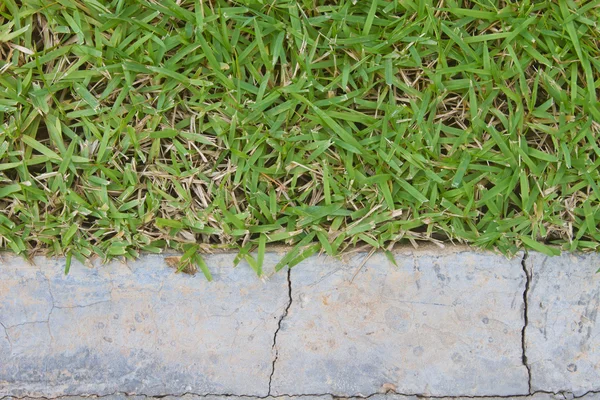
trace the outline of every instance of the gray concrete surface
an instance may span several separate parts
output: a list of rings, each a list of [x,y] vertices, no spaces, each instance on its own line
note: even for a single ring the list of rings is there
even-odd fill
[[[392,266],[382,254],[376,254],[364,263],[365,254],[350,255],[342,261],[313,256],[289,271],[273,274],[273,267],[284,252],[266,254],[266,276],[259,279],[245,263],[233,269],[233,254],[218,254],[205,258],[216,280],[210,284],[200,275],[175,274],[160,256],[148,255],[135,262],[88,266],[74,265],[68,277],[63,274],[64,260],[37,258],[34,266],[12,255],[0,254],[0,397],[66,398],[70,394],[114,400],[157,396],[220,399],[225,397],[331,399],[335,397],[411,400],[421,397],[506,397],[543,399],[600,398],[599,361],[600,328],[596,320],[599,298],[599,255],[546,257],[533,253],[524,262],[522,255],[511,260],[491,253],[477,253],[464,248],[447,248],[441,252],[428,247],[417,250],[399,250],[395,255],[398,266]]]
[[[188,392],[245,394],[259,396],[267,395],[273,356],[272,351],[273,333],[288,301],[286,273],[276,274],[265,281],[259,280],[250,268],[232,268],[232,255],[215,255],[209,259],[215,282],[210,283],[200,274],[193,276],[174,273],[159,256],[145,256],[139,261],[122,264],[117,262],[91,269],[75,265],[68,276],[63,275],[64,261],[47,261],[36,259],[37,266],[30,265],[18,258],[5,256],[0,271],[0,321],[5,329],[0,335],[0,395],[57,396],[64,394],[91,394],[102,395],[119,392],[153,395]],[[272,270],[274,257],[268,257],[266,271]]]
[[[422,252],[397,254],[398,267],[390,266],[384,254],[374,254],[360,270],[363,257],[356,257],[347,264],[336,263],[324,257],[291,270],[292,294],[293,302],[277,338],[278,357],[273,382],[273,394],[302,393],[334,393],[341,396],[366,395],[390,388],[401,393],[415,393],[437,396],[520,395],[529,393],[527,368],[522,364],[523,289],[526,278],[519,258],[508,260],[502,256],[459,252],[445,254]]]
[[[532,372],[532,389],[553,391],[566,390],[578,395],[600,388],[600,323],[598,316],[600,305],[600,274],[595,273],[600,267],[600,257],[596,255],[580,255],[566,254],[552,258],[539,254],[533,254],[525,261],[531,278],[528,294],[528,325],[525,332],[527,360]]]

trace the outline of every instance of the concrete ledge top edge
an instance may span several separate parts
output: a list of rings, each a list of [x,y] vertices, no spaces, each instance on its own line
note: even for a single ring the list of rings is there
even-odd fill
[[[393,254],[404,255],[431,255],[440,256],[470,252],[476,254],[485,254],[503,256],[499,251],[482,249],[467,245],[447,243],[440,245],[429,243],[420,243],[417,248],[409,244],[398,244],[391,250]],[[356,246],[345,251],[337,256],[342,258],[368,254],[371,251],[369,246]],[[266,246],[266,253],[285,255],[286,253],[294,248],[293,246],[281,245]],[[212,249],[201,254],[207,258],[214,255],[235,255],[239,253],[234,249]],[[140,252],[140,257],[153,256],[167,257],[174,256],[179,256],[184,253],[168,249],[160,253]],[[0,262],[5,258],[23,258],[23,255],[18,255],[7,249],[0,248]],[[53,255],[47,256],[45,251],[38,251],[30,255],[30,258],[41,257],[46,257],[50,259],[64,259],[64,255]],[[523,256],[524,250],[520,250],[512,257],[506,258],[518,258]],[[315,256],[329,257],[326,253],[316,253]],[[379,249],[374,252],[379,254],[385,250]],[[124,257],[115,257],[114,260],[122,259]],[[98,259],[97,255],[90,258]],[[529,253],[538,253],[533,251],[529,251]],[[581,252],[583,254],[591,254],[586,252]],[[575,252],[574,254],[579,254],[580,252]]]

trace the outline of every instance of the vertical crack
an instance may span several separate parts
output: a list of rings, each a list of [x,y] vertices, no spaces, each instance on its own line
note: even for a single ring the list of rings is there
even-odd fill
[[[526,278],[525,286],[523,294],[524,308],[524,323],[522,331],[522,361],[528,372],[528,391],[531,395],[532,391],[532,382],[531,369],[528,363],[526,352],[526,331],[528,324],[528,295],[530,287],[531,275],[527,268],[526,261],[528,257],[527,251],[525,252],[521,262],[522,267],[525,274]]]
[[[292,303],[292,296],[291,273],[291,268],[288,267],[287,279],[288,283],[288,303],[283,313],[278,322],[278,326],[274,334],[273,341],[272,349],[275,349],[275,356],[272,363],[272,368],[269,380],[268,392],[267,396],[271,396],[272,387],[271,389],[272,381],[275,371],[275,366],[278,358],[277,339],[278,334],[281,328],[282,323],[285,317],[287,316]]]
[[[4,329],[5,335],[6,338],[9,344],[10,348],[10,352],[12,355],[12,342],[9,334],[8,331],[7,327],[1,322],[0,321],[0,326]]]
[[[50,280],[41,267],[39,267],[39,272],[41,273],[45,280],[47,284],[48,288],[48,292],[50,296],[52,305],[46,320],[46,324],[49,335],[51,339],[51,344],[53,344],[55,340],[52,333],[50,326],[50,319],[56,307],[56,304],[54,296],[52,292],[52,286],[50,282]]]

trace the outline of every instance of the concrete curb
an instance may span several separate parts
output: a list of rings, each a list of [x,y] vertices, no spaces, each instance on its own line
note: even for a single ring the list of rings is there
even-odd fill
[[[600,300],[599,255],[567,255],[551,258],[535,253],[510,260],[496,254],[457,248],[440,251],[427,248],[420,250],[400,249],[394,253],[398,267],[391,265],[383,254],[355,254],[343,262],[325,257],[312,257],[292,269],[274,274],[273,267],[284,253],[271,252],[265,256],[265,276],[259,279],[246,264],[233,268],[233,254],[215,254],[205,258],[215,278],[211,284],[199,275],[174,274],[162,256],[150,255],[126,264],[116,262],[91,268],[75,264],[68,276],[64,276],[64,259],[35,258],[34,266],[15,256],[3,255],[0,264],[0,396],[57,398],[72,395],[124,398],[126,393],[152,396],[249,397],[375,397],[387,392],[386,397],[526,397],[545,398],[600,397],[600,323],[596,322]]]

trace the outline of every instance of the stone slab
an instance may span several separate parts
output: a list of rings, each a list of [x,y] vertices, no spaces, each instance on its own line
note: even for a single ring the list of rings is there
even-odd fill
[[[64,276],[64,260],[36,258],[33,266],[20,258],[3,254],[0,263],[0,396],[56,397],[66,394],[91,394],[100,396],[118,392],[148,395],[182,394],[187,392],[267,396],[274,352],[272,346],[279,319],[288,303],[287,273],[279,273],[262,280],[246,265],[233,268],[234,254],[211,255],[208,260],[215,281],[208,283],[201,273],[194,276],[174,273],[161,256],[149,255],[128,264],[116,262],[91,268],[73,264],[69,276]],[[265,269],[271,276],[278,254],[269,254],[265,261]]]
[[[600,254],[572,254],[566,253],[558,257],[550,257],[534,252],[525,261],[531,277],[530,288],[528,292],[528,325],[526,331],[526,355],[531,369],[533,390],[566,391],[581,395],[589,391],[600,391],[600,319],[598,318],[600,305],[600,274],[595,273],[600,267]]]
[[[368,395],[388,390],[400,393],[439,396],[504,396],[528,394],[528,372],[522,361],[522,330],[524,323],[524,307],[523,294],[526,278],[519,256],[511,260],[495,254],[453,251],[448,249],[444,251],[413,251],[396,254],[397,267],[392,266],[383,254],[377,252],[361,267],[365,254],[355,256],[346,263],[323,257],[310,259],[292,268],[291,277],[293,302],[277,336],[277,359],[272,384],[272,395],[328,393],[343,397]]]

